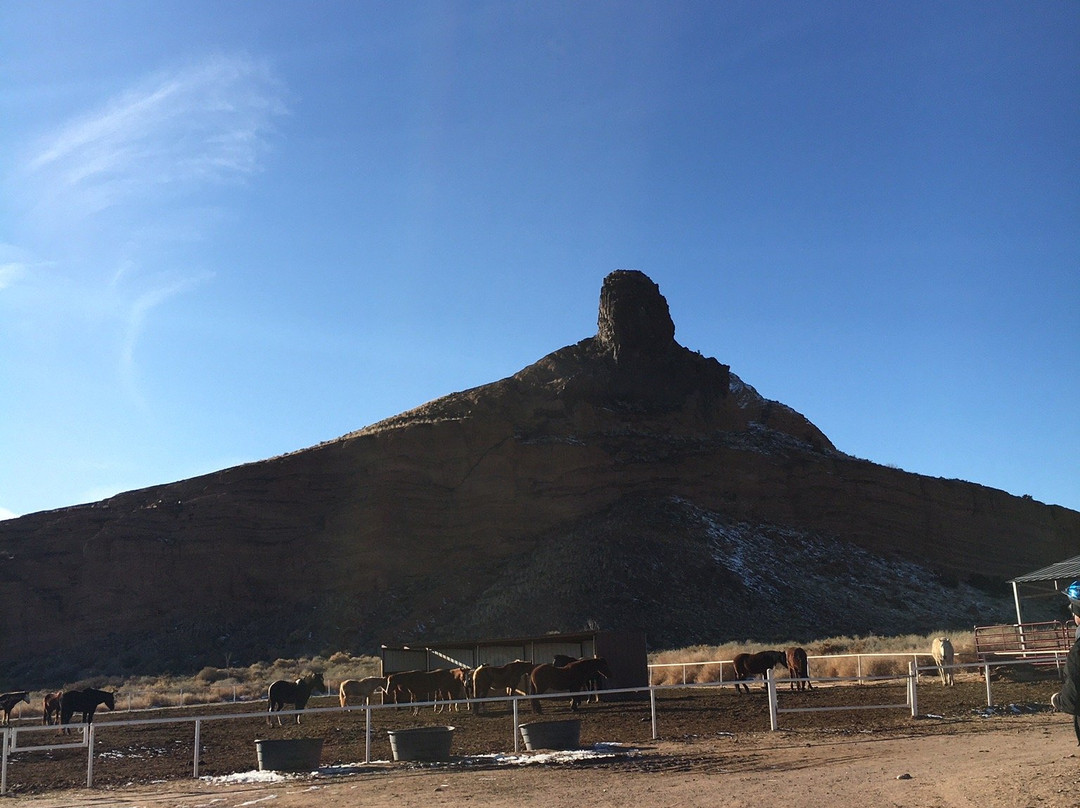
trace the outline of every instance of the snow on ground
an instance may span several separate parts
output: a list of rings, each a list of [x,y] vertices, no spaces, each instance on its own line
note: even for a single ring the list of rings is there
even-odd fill
[[[512,766],[568,764],[636,755],[636,749],[617,743],[598,743],[588,749],[560,751],[530,752],[515,754],[504,753],[459,757],[440,765],[465,768],[478,765],[491,766]],[[227,775],[199,778],[203,782],[213,785],[276,783],[303,777],[333,777],[371,771],[373,766],[384,766],[391,761],[374,761],[370,764],[352,763],[321,767],[317,770],[306,774],[255,770]]]

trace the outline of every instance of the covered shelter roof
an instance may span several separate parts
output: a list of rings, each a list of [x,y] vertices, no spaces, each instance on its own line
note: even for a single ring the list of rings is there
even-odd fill
[[[1022,622],[1020,589],[1022,585],[1028,593],[1024,598],[1034,598],[1058,596],[1073,580],[1080,580],[1080,555],[1078,555],[1026,574],[1015,577],[1008,582],[1012,585],[1018,624]]]
[[[1070,578],[1069,582],[1076,579],[1080,579],[1080,555],[1068,559],[1056,563],[1030,573],[1011,579],[1011,583],[1043,582],[1056,581]]]

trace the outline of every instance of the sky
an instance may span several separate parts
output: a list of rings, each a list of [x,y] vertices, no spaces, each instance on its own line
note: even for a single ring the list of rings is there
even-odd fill
[[[933,477],[963,479],[1080,511],[1080,2],[963,2],[365,2],[0,0],[0,515],[9,516],[65,507],[274,456],[324,442],[449,393],[504,378],[561,347],[595,334],[600,284],[615,269],[640,269],[668,299],[679,343],[723,362],[760,393],[804,413],[845,453]]]

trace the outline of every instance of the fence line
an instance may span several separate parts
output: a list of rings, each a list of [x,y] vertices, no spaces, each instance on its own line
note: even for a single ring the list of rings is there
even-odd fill
[[[913,661],[917,663],[919,657],[933,657],[929,652],[919,652],[907,651],[899,652],[847,653],[843,654],[807,655],[808,662],[816,660],[834,660],[850,658],[856,658],[857,671],[856,678],[861,681],[868,679],[863,674],[862,658],[898,658],[911,657]],[[696,667],[717,666],[719,671],[719,681],[723,682],[724,665],[733,666],[733,660],[717,660],[664,663],[650,663],[648,667],[650,677],[649,681],[653,682],[653,670],[669,668],[682,668],[682,684],[688,684],[686,680],[687,668]]]
[[[181,688],[175,691],[163,693],[155,691],[117,689],[117,704],[126,703],[126,712],[185,708],[196,704],[251,703],[265,699],[265,685],[235,684],[222,686],[209,685],[204,690],[188,691]],[[857,671],[856,679],[867,680],[863,672],[863,659],[909,657],[917,663],[919,658],[931,658],[930,652],[882,652],[808,655],[808,661],[833,660],[856,658]],[[649,683],[654,682],[653,672],[661,669],[682,668],[682,684],[691,684],[686,681],[687,668],[717,666],[719,673],[719,682],[724,682],[724,666],[732,666],[732,659],[693,662],[648,663]],[[153,698],[161,702],[172,701],[176,703],[156,703],[148,707],[134,707],[133,702],[148,692],[153,692]],[[14,718],[23,719],[23,712],[36,716],[40,710],[32,704],[24,707],[21,702],[15,709]],[[206,692],[212,695],[217,693],[223,696],[212,700],[205,697]],[[336,688],[329,687],[324,697],[336,694]],[[927,671],[927,667],[919,666],[919,672]]]
[[[19,735],[61,730],[57,725],[8,726],[0,728],[0,796],[7,793],[9,754],[41,751],[60,748],[87,748],[87,788],[92,787],[95,733],[122,727],[194,723],[193,777],[199,777],[201,728],[204,722],[264,718],[269,714],[262,712],[220,714],[142,719],[110,720],[95,724],[69,724],[64,727],[81,729],[80,741],[32,746],[19,746]],[[481,699],[440,700],[402,704],[354,705],[276,711],[273,715],[281,717],[305,714],[365,712],[365,740],[364,763],[371,763],[372,717],[377,710],[407,709],[480,703],[510,703],[514,753],[519,752],[519,704],[524,699],[565,699],[572,696],[590,696],[594,691],[581,691],[528,695],[501,696]],[[825,707],[780,707],[777,679],[771,670],[766,673],[765,684],[769,699],[770,730],[779,730],[779,714],[786,713],[910,708],[912,717],[918,717],[917,686],[920,672],[938,671],[936,666],[919,666],[912,660],[906,675],[807,678],[789,681],[866,683],[872,681],[905,680],[907,693],[905,704],[841,705]],[[605,695],[649,693],[652,741],[658,738],[657,693],[671,690],[732,688],[737,683],[719,681],[603,690]],[[1042,658],[958,664],[951,667],[963,669],[981,669],[986,683],[987,706],[993,705],[990,668],[1011,665],[1053,663],[1059,654]]]

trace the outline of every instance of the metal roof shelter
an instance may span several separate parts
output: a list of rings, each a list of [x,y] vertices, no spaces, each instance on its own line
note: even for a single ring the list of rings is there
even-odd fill
[[[1021,616],[1021,598],[1019,594],[1019,584],[1036,592],[1024,597],[1028,598],[1061,596],[1062,590],[1075,580],[1080,580],[1080,556],[1076,556],[1010,580],[1012,586],[1018,625],[1024,622]]]

